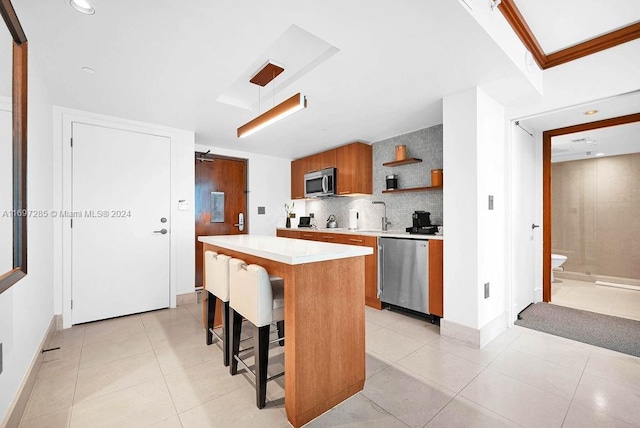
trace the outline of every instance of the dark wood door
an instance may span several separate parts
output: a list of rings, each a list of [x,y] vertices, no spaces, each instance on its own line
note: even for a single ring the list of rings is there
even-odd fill
[[[209,235],[219,235],[246,234],[248,229],[246,193],[247,185],[247,160],[207,155],[206,159],[210,161],[200,161],[201,156],[197,154],[195,162],[195,232],[196,250],[195,263],[196,267],[195,286],[199,287],[203,285],[202,271],[203,267],[203,244],[197,241],[198,236]],[[212,222],[212,192],[222,192],[224,196],[224,222]],[[244,217],[244,227],[242,232],[238,226],[240,212]]]

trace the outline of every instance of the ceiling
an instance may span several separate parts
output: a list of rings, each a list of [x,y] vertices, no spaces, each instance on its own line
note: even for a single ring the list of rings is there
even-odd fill
[[[560,162],[612,156],[640,152],[640,122],[636,122],[627,124],[558,136],[552,138],[552,162]]]
[[[535,0],[514,0],[515,4],[538,41],[545,54],[550,54],[604,34],[640,21],[640,0],[613,0],[609,1],[595,0]]]
[[[195,0],[180,3],[173,0],[91,0],[97,12],[93,16],[82,15],[70,7],[67,0],[22,0],[13,2],[29,40],[30,50],[43,74],[54,105],[196,131],[196,143],[290,158],[296,158],[354,141],[374,142],[442,122],[442,96],[475,86],[492,88],[490,94],[506,105],[529,88],[527,80],[459,2],[359,0],[342,1],[280,0],[266,4],[260,0],[227,1]],[[262,111],[300,91],[308,97],[308,108],[241,141],[236,136],[236,128],[257,116],[257,96],[252,110],[216,101],[220,96],[239,89],[234,84],[256,64],[263,64],[270,59],[287,66],[287,58],[271,58],[273,44],[293,25],[335,48],[332,55],[303,69],[307,72],[292,79],[274,79],[277,90]],[[303,57],[306,48],[288,46],[287,53]],[[83,66],[95,68],[95,75],[80,71]]]
[[[552,138],[552,162],[558,162],[591,158],[602,152],[604,157],[632,153],[640,152],[640,123],[634,123],[603,128],[558,136]],[[528,131],[540,134],[545,131],[633,114],[640,113],[640,90],[635,92],[575,106],[519,120],[520,124]],[[592,110],[597,110],[597,114],[589,115],[584,113]]]

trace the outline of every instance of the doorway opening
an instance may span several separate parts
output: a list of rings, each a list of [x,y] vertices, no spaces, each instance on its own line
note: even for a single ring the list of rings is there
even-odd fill
[[[640,259],[640,250],[632,236],[640,235],[640,223],[635,220],[640,209],[640,192],[637,188],[640,165],[637,143],[625,144],[625,139],[640,136],[640,113],[583,124],[543,132],[543,226],[543,301],[624,318],[640,319],[640,270],[637,266]]]

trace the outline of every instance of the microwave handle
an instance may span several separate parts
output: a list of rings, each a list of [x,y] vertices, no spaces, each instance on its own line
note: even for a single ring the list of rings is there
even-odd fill
[[[329,177],[326,175],[325,174],[322,178],[322,187],[323,193],[327,193],[329,192],[328,185],[328,181]]]

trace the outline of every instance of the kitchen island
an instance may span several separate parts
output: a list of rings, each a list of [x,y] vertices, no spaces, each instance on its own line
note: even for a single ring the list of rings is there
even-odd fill
[[[295,427],[301,426],[363,389],[365,378],[365,330],[364,307],[365,256],[372,254],[371,248],[260,235],[226,235],[222,236],[202,236],[197,239],[204,244],[204,251],[211,250],[263,266],[269,273],[283,278],[285,287],[285,407],[288,420]]]

